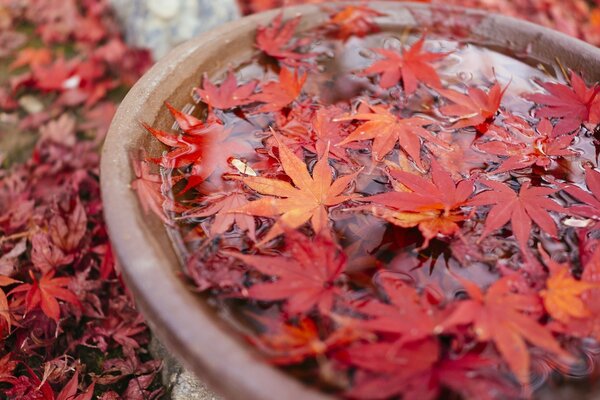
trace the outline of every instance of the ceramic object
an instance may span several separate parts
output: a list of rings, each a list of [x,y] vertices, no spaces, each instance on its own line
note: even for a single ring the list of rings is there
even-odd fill
[[[101,169],[102,192],[108,229],[125,277],[141,309],[154,331],[169,350],[212,388],[228,399],[261,400],[326,399],[330,397],[305,385],[268,364],[227,325],[198,295],[194,294],[179,276],[180,264],[166,229],[156,217],[144,215],[135,193],[129,187],[134,177],[129,158],[129,151],[143,147],[152,154],[160,154],[161,146],[140,126],[140,120],[160,129],[171,129],[173,119],[163,105],[166,100],[181,110],[190,100],[191,88],[199,84],[203,72],[215,78],[230,65],[236,65],[254,54],[253,42],[256,25],[267,25],[279,11],[275,11],[247,17],[225,25],[179,46],[157,64],[134,86],[121,105],[112,123],[104,148]],[[455,31],[465,28],[472,31],[470,38],[474,43],[508,49],[515,53],[527,52],[532,59],[551,64],[558,56],[564,66],[581,72],[589,79],[600,80],[600,49],[554,31],[522,21],[478,11],[435,6],[435,13],[447,28]],[[417,25],[414,15],[419,15],[418,21],[431,20],[432,6],[417,3],[371,2],[370,6],[388,15],[380,20],[383,30],[400,30]],[[301,30],[324,22],[328,17],[319,6],[302,6],[286,9],[286,16],[303,15]]]

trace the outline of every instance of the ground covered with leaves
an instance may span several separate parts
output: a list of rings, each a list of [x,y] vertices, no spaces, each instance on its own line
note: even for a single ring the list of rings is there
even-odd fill
[[[0,236],[0,398],[21,399],[153,399],[164,393],[157,379],[161,361],[152,360],[147,351],[149,332],[122,283],[110,249],[102,216],[98,182],[98,151],[120,98],[152,62],[148,52],[126,46],[120,35],[120,29],[105,0],[0,0]],[[456,4],[480,7],[533,20],[596,44],[600,43],[600,13],[591,2],[535,0],[503,1],[456,0]],[[256,83],[239,88],[232,75],[229,85],[236,95],[220,94],[207,81],[197,94],[219,109],[244,106],[246,96],[261,104],[261,112],[276,112],[298,96],[303,78],[285,68],[256,94]],[[214,217],[208,230],[217,235],[235,224],[254,238],[254,220],[245,193],[215,198],[211,209],[203,208],[193,211],[193,218]],[[283,363],[296,362],[352,340],[344,331],[322,341],[313,321],[307,317],[288,326],[287,344],[297,349],[289,356],[274,360]],[[560,304],[564,298],[553,295],[567,284],[567,291],[583,292],[589,288],[578,285],[558,266],[545,262],[553,272],[544,301],[554,311],[553,318],[560,321],[586,312],[576,300],[569,309]],[[311,199],[305,195],[321,185],[297,165],[298,146],[289,153],[286,174],[306,181],[293,187],[273,175],[272,180],[287,190],[279,209],[270,211],[269,217],[278,216],[295,204],[294,198]],[[354,347],[341,361],[360,363],[365,370],[366,382],[378,374],[394,372],[395,365],[374,368],[370,359],[360,359],[360,354],[385,354],[387,343]],[[285,305],[289,313],[302,313],[309,309],[329,310],[339,288],[335,286],[307,302],[301,292]],[[564,189],[586,205],[573,205],[576,215],[594,218],[600,206],[589,192],[597,193],[597,180],[591,173],[587,187]],[[573,107],[557,111],[552,97],[538,98],[538,103],[549,102],[540,117],[556,118],[570,114],[556,135],[567,134],[571,127],[591,117]],[[456,371],[466,374],[487,362],[475,356],[451,365],[439,361],[435,367],[440,381],[457,382]],[[329,181],[323,157],[317,163],[327,186],[327,208],[347,200],[342,193],[354,175],[343,175]],[[326,250],[313,256],[324,258],[327,280],[335,281],[342,275],[342,264],[330,240],[324,238],[316,246]],[[473,287],[462,307],[472,310],[504,304],[506,293],[499,289],[484,296]],[[294,69],[306,58],[272,44],[275,36],[256,45]],[[530,158],[508,161],[510,149],[501,144],[488,150],[506,158],[504,169],[545,164],[536,152]],[[149,174],[149,164],[139,160],[137,189],[152,194],[161,183]],[[252,285],[253,298],[276,298],[274,282]],[[309,218],[317,231],[323,224],[321,207],[306,208],[296,221]],[[281,5],[275,0],[242,1],[246,13]],[[286,279],[307,266],[288,261],[289,275],[273,273],[284,291]],[[194,276],[201,289],[214,286],[216,274]],[[366,128],[343,138],[348,146],[359,140],[369,140]],[[321,154],[328,150],[325,142],[304,143],[306,151]],[[313,244],[307,247],[299,237],[294,252],[312,258]],[[244,184],[258,193],[269,195],[259,181],[244,177]],[[359,18],[347,34],[357,34],[356,29],[371,29],[368,19]],[[256,343],[268,349],[282,344],[275,335]],[[376,124],[371,117],[345,116],[356,125]],[[464,117],[465,98],[448,96],[463,107],[446,110]],[[393,74],[381,77],[381,86],[399,84],[400,77]],[[275,225],[259,238],[264,241],[278,235],[283,227]],[[509,201],[515,197],[514,190],[499,186],[495,190]],[[382,156],[395,142],[372,143]],[[270,275],[255,258],[245,260],[259,272]],[[246,215],[219,212],[247,205]],[[374,310],[383,325],[387,303]],[[331,145],[330,157],[341,159],[345,153]],[[418,159],[413,146],[402,149],[418,164]],[[364,115],[380,114],[385,119],[385,110],[365,109]],[[233,160],[239,172],[248,172],[245,162]],[[165,217],[162,207],[151,201],[146,204]],[[278,82],[289,82],[299,88],[285,91]],[[553,341],[546,340],[546,348],[562,354]],[[477,201],[481,204],[494,202],[483,192]],[[465,321],[450,320],[443,326],[449,329]],[[484,319],[473,319],[467,322],[485,328]],[[382,288],[397,284],[383,276]],[[222,159],[210,163],[229,166],[232,160]],[[548,96],[566,89],[547,87]],[[215,170],[197,174],[200,182]],[[225,140],[216,129],[212,135],[221,142]],[[468,123],[475,126],[479,122],[474,115]],[[372,75],[383,72],[373,65]],[[508,222],[504,215],[495,225]],[[435,359],[423,359],[423,363],[436,363]],[[338,16],[341,22],[354,16]],[[398,175],[394,178],[401,182],[406,176]],[[523,365],[513,368],[522,373]],[[418,346],[433,346],[428,341]]]
[[[128,47],[123,41],[115,18],[105,1],[22,1],[2,0],[0,4],[0,56],[3,60],[0,75],[0,163],[0,333],[0,398],[21,399],[149,399],[159,397],[163,391],[157,376],[162,362],[151,359],[147,351],[149,331],[119,278],[103,221],[98,179],[99,149],[119,100],[150,65],[152,59],[147,51]]]

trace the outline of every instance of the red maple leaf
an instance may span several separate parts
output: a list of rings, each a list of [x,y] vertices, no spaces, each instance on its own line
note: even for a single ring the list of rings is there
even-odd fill
[[[456,118],[456,122],[451,127],[457,129],[473,126],[483,133],[487,130],[486,123],[490,123],[498,112],[504,94],[509,85],[507,85],[503,90],[497,81],[487,92],[477,87],[469,87],[465,95],[454,90],[438,88],[437,90],[440,94],[455,103],[440,107],[440,113]]]
[[[436,70],[432,67],[431,63],[442,59],[446,57],[448,53],[434,53],[422,51],[426,40],[424,36],[411,47],[400,55],[397,51],[381,48],[372,49],[377,53],[384,57],[362,72],[366,75],[382,74],[379,83],[382,88],[389,88],[397,84],[402,80],[406,94],[412,94],[416,90],[419,82],[421,82],[435,88],[441,87],[441,82]]]
[[[17,379],[14,375],[14,371],[18,365],[18,362],[13,360],[13,356],[12,352],[9,352],[0,359],[0,382],[5,382],[12,383]]]
[[[424,390],[430,392],[433,386],[432,398],[438,398],[442,387],[448,388],[468,399],[491,400],[506,399],[510,398],[515,399],[520,397],[520,393],[515,387],[514,383],[505,377],[497,375],[498,359],[485,358],[478,354],[469,353],[459,358],[443,359],[434,366],[431,375],[427,376],[430,385],[420,385]],[[420,395],[414,399],[425,399],[424,395]],[[416,393],[421,394],[420,388],[416,387]]]
[[[529,313],[540,309],[540,300],[537,295],[516,293],[512,292],[511,277],[504,277],[495,282],[484,294],[478,286],[471,282],[467,281],[462,282],[471,299],[457,302],[454,311],[438,328],[440,332],[456,326],[472,325],[477,339],[482,342],[492,341],[520,383],[528,390],[530,371],[530,354],[526,345],[526,341],[566,360],[571,361],[572,357],[564,351],[548,329],[536,321]]]
[[[356,302],[352,307],[357,311],[368,318],[359,321],[355,324],[362,329],[376,332],[400,335],[399,344],[421,340],[431,336],[437,323],[434,311],[422,298],[416,290],[395,274],[383,271],[378,274],[375,280],[378,286],[383,290],[390,304],[371,299]]]
[[[174,117],[181,131],[178,135],[169,133],[153,128],[147,124],[143,124],[149,132],[162,143],[168,146],[170,151],[160,159],[161,165],[166,168],[177,168],[191,166],[186,187],[181,191],[184,193],[203,182],[216,172],[222,172],[228,168],[228,160],[238,153],[244,154],[252,149],[246,141],[230,138],[231,130],[225,127],[220,120],[211,115],[206,123],[192,116],[179,111],[167,103],[167,106]]]
[[[278,81],[270,81],[263,84],[260,89],[260,92],[255,94],[251,97],[252,101],[266,103],[258,109],[258,112],[271,112],[278,111],[292,103],[300,95],[303,86],[307,78],[307,74],[300,75],[298,70],[291,71],[286,68],[281,68]]]
[[[295,51],[301,46],[302,42],[293,40],[294,35],[297,27],[303,18],[298,16],[283,23],[283,13],[279,13],[272,21],[268,27],[260,26],[257,28],[256,45],[262,51],[270,56],[291,67],[297,67],[303,65],[307,65],[305,59],[315,57],[315,53],[299,53]]]
[[[132,162],[135,178],[131,183],[131,187],[136,193],[143,210],[147,214],[151,212],[157,216],[166,224],[170,224],[171,222],[164,209],[165,198],[162,193],[162,180],[160,175],[151,173],[149,163],[132,156]]]
[[[331,16],[329,23],[332,29],[333,36],[340,40],[345,41],[351,37],[363,37],[368,34],[377,32],[381,29],[372,19],[386,15],[382,13],[366,6],[354,5],[345,7]]]
[[[381,217],[394,224],[403,227],[411,227],[418,226],[426,240],[423,247],[427,247],[429,241],[439,234],[452,235],[459,231],[458,223],[466,218],[462,214],[461,207],[465,206],[474,189],[474,183],[470,180],[465,180],[455,183],[450,174],[441,167],[436,161],[432,160],[431,165],[431,181],[418,175],[399,170],[391,170],[390,175],[403,186],[399,190],[379,194],[363,199],[384,207],[372,207],[371,209],[374,215]]]
[[[256,240],[255,223],[253,216],[236,213],[231,213],[230,211],[244,206],[249,203],[246,193],[238,190],[225,193],[218,193],[212,194],[203,198],[204,206],[193,208],[185,212],[181,217],[186,219],[191,218],[203,218],[215,216],[210,226],[210,235],[213,236],[222,234],[228,231],[234,224],[240,229],[244,231],[254,241]]]
[[[211,107],[221,109],[228,109],[248,104],[254,101],[251,96],[255,89],[258,82],[254,81],[238,86],[236,75],[230,70],[226,77],[218,87],[211,82],[205,73],[203,81],[202,88],[195,88],[194,91],[202,100],[205,103]]]
[[[526,131],[520,130],[519,138],[513,141],[509,140],[495,140],[477,144],[477,148],[487,153],[499,156],[508,157],[502,163],[493,173],[499,173],[531,167],[535,165],[546,168],[557,158],[575,155],[577,153],[568,148],[576,135],[563,135],[559,137],[554,137],[552,123],[546,119],[542,119],[537,126],[537,132],[532,129],[527,125]]]
[[[589,123],[596,124],[600,123],[600,98],[597,96],[600,91],[600,85],[596,84],[591,87],[587,87],[581,76],[572,71],[570,77],[571,85],[549,82],[539,84],[549,93],[544,95],[540,93],[527,95],[526,98],[542,106],[536,112],[536,116],[547,118],[561,118],[554,131],[556,136],[572,132],[580,128],[582,124]]]
[[[348,137],[336,145],[341,146],[354,141],[367,140],[373,139],[372,150],[372,156],[377,161],[381,161],[387,154],[393,150],[396,143],[410,156],[417,165],[422,168],[421,157],[421,139],[443,146],[445,145],[427,130],[425,126],[432,125],[434,121],[420,117],[401,118],[393,114],[388,107],[376,105],[366,105],[371,112],[362,112],[337,118],[336,121],[350,121],[354,120],[367,121],[355,129]]]
[[[15,293],[26,292],[26,312],[29,312],[39,306],[44,314],[58,323],[60,316],[60,308],[58,300],[63,300],[80,308],[80,303],[76,295],[67,288],[72,278],[68,277],[64,277],[54,278],[55,271],[50,271],[45,274],[38,281],[30,270],[30,274],[33,284],[25,283],[18,286],[9,293]]]
[[[570,206],[568,210],[576,215],[592,219],[596,223],[590,228],[595,229],[600,228],[600,172],[589,168],[586,169],[585,180],[587,188],[590,192],[584,190],[578,186],[572,185],[567,185],[564,189],[567,193],[582,203]]]
[[[83,392],[76,396],[79,382],[79,374],[76,372],[70,380],[65,385],[60,392],[56,397],[56,400],[91,400],[94,394],[95,383],[93,383]]]
[[[291,314],[300,314],[307,313],[315,307],[323,314],[329,314],[335,299],[341,292],[337,282],[344,272],[346,261],[344,253],[329,239],[319,236],[312,240],[301,233],[293,230],[287,230],[286,235],[286,248],[283,256],[275,256],[247,255],[231,252],[227,253],[266,275],[278,278],[275,282],[255,284],[248,289],[248,297],[263,301],[286,300],[285,310]]]
[[[532,229],[532,223],[535,222],[541,230],[556,238],[558,234],[555,223],[548,211],[565,213],[567,210],[554,201],[547,197],[558,190],[546,187],[532,187],[530,181],[522,184],[518,193],[505,183],[488,180],[480,181],[491,189],[478,194],[467,203],[474,206],[493,205],[485,219],[485,227],[480,238],[483,238],[495,230],[502,228],[506,223],[511,222],[512,231],[521,250],[526,253],[529,249],[528,242]]]
[[[422,400],[420,398],[407,395],[411,390],[415,380],[428,373],[438,360],[440,348],[437,339],[426,339],[403,344],[402,346],[395,342],[383,341],[371,343],[358,343],[336,354],[336,359],[359,368],[355,375],[352,387],[347,393],[348,397],[355,399],[383,399],[394,398],[400,394],[405,394],[407,398]],[[426,383],[418,379],[419,384]]]
[[[79,60],[74,59],[66,61],[63,57],[59,57],[53,64],[36,66],[32,68],[35,83],[38,88],[44,91],[62,91],[79,86],[79,80],[76,76],[73,80],[70,79],[73,75],[79,63]]]

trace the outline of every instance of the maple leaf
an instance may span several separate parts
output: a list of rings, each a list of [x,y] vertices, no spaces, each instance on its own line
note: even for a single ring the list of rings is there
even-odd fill
[[[351,5],[345,7],[330,17],[330,23],[333,28],[334,37],[340,40],[345,41],[353,36],[358,37],[363,37],[368,34],[378,32],[381,28],[372,20],[374,18],[386,15],[366,6],[361,6]]]
[[[465,219],[460,210],[467,202],[474,190],[474,183],[470,180],[465,180],[455,183],[450,174],[441,167],[438,162],[432,159],[431,166],[431,180],[404,171],[392,169],[389,173],[397,182],[403,185],[403,189],[379,194],[363,199],[386,208],[374,206],[370,208],[373,214],[401,227],[412,227],[417,226],[426,240],[422,247],[427,247],[429,241],[439,234],[452,235],[459,231],[459,227],[457,223]]]
[[[258,109],[258,112],[271,112],[278,111],[292,103],[300,95],[303,86],[307,78],[307,74],[303,74],[299,75],[298,70],[291,71],[286,68],[281,68],[278,81],[270,81],[263,84],[259,93],[257,93],[251,96],[252,101],[266,103]]]
[[[487,92],[477,87],[468,87],[466,95],[454,90],[441,88],[437,89],[440,94],[453,102],[455,104],[446,105],[440,108],[440,112],[445,115],[453,117],[457,120],[452,126],[453,129],[457,129],[474,126],[478,131],[485,132],[487,123],[493,120],[499,109],[503,97],[508,87],[508,84],[503,90],[497,81]]]
[[[487,153],[495,155],[508,157],[493,173],[499,173],[526,168],[536,165],[542,167],[547,168],[555,158],[576,155],[577,153],[569,148],[576,134],[557,137],[552,137],[553,128],[552,124],[548,119],[544,119],[539,122],[536,133],[530,128],[520,136],[524,139],[515,143],[510,141],[503,140],[495,141],[491,141],[477,145],[477,148]]]
[[[527,389],[529,384],[530,366],[530,355],[525,343],[527,342],[571,362],[571,357],[560,345],[552,335],[549,330],[526,313],[539,308],[539,298],[533,294],[515,293],[511,291],[512,277],[504,277],[493,283],[484,294],[479,287],[472,282],[461,280],[471,299],[457,302],[455,309],[445,321],[437,327],[438,332],[457,326],[472,325],[478,340],[483,342],[492,341],[520,383]]]
[[[225,128],[220,120],[210,117],[206,123],[190,115],[182,113],[167,103],[169,110],[174,117],[182,132],[178,135],[170,134],[152,127],[147,124],[143,124],[148,131],[163,144],[168,145],[171,150],[160,159],[161,165],[166,168],[177,168],[191,166],[186,186],[180,193],[184,193],[202,183],[214,173],[228,168],[228,159],[237,153],[244,153],[251,148],[245,140],[235,140],[231,137],[231,129]]]
[[[256,41],[256,47],[268,55],[277,59],[282,63],[292,67],[297,67],[303,65],[307,65],[305,59],[315,57],[315,53],[307,53],[303,54],[295,52],[301,43],[293,40],[294,33],[297,27],[303,18],[298,16],[283,23],[283,13],[279,13],[272,21],[268,27],[260,26],[257,28]]]
[[[493,157],[476,150],[472,145],[476,134],[463,131],[459,133],[443,131],[436,135],[438,139],[445,143],[445,147],[427,144],[427,149],[432,153],[434,157],[444,169],[452,174],[453,178],[458,179],[470,175],[472,170],[477,169],[484,169],[485,164],[493,161]]]
[[[19,52],[15,60],[11,63],[9,67],[11,70],[19,68],[25,66],[30,66],[31,68],[35,68],[46,65],[51,63],[52,59],[52,53],[49,49],[45,48],[34,48],[28,47],[19,51]]]
[[[0,317],[6,322],[9,332],[11,325],[11,320],[10,307],[6,295],[2,289],[0,289]],[[0,287],[12,285],[20,282],[9,277],[8,276],[0,275]],[[1,359],[0,361],[0,367],[2,364]],[[0,375],[1,380],[1,373]],[[1,372],[1,367],[0,371]]]
[[[600,246],[596,247],[588,261],[585,264],[583,272],[581,277],[581,281],[595,286],[594,288],[585,291],[581,293],[580,297],[588,314],[583,318],[569,318],[568,323],[561,329],[557,330],[579,338],[587,338],[592,337],[598,340],[600,337],[600,302],[598,301],[600,292]]]
[[[568,208],[569,212],[579,216],[592,219],[595,223],[590,229],[600,229],[600,172],[590,168],[586,169],[585,178],[586,185],[590,193],[575,185],[568,185],[564,187],[564,191],[582,203],[573,205]]]
[[[356,141],[373,139],[372,154],[374,160],[381,161],[387,154],[393,150],[396,143],[408,154],[419,167],[423,167],[420,156],[421,148],[421,138],[444,147],[444,143],[440,141],[423,127],[433,124],[432,120],[420,117],[400,118],[390,112],[390,109],[384,106],[368,105],[372,113],[362,112],[357,114],[340,117],[335,120],[340,121],[350,121],[354,120],[367,121],[357,128],[346,138],[337,145],[341,146]]]
[[[69,87],[76,82],[78,86],[77,78],[71,81],[70,79],[74,73],[78,65],[79,61],[75,59],[70,60],[67,62],[62,56],[53,63],[48,65],[40,65],[32,68],[34,79],[38,88],[44,91],[61,91],[71,88]]]
[[[151,173],[149,163],[141,160],[137,157],[132,156],[131,160],[135,176],[135,179],[130,183],[131,187],[136,193],[139,201],[145,214],[153,213],[161,219],[166,224],[172,223],[164,211],[163,204],[165,200],[162,193],[162,180],[160,175]]]
[[[590,312],[581,297],[587,291],[600,288],[600,285],[581,280],[577,280],[572,277],[569,264],[567,263],[560,264],[553,260],[549,256],[540,246],[540,251],[546,265],[550,271],[550,275],[546,281],[546,289],[541,290],[539,293],[544,302],[544,305],[549,314],[555,319],[566,324],[573,318],[585,318],[591,316]]]
[[[434,367],[431,375],[426,377],[431,381],[437,383],[438,387],[435,396],[439,396],[439,385],[451,389],[455,392],[460,394],[467,399],[489,400],[506,399],[515,399],[520,397],[513,383],[504,377],[498,376],[497,371],[498,361],[494,359],[485,358],[478,354],[469,353],[459,358],[444,359],[437,363]],[[427,391],[429,385],[422,385]],[[422,396],[413,398],[425,398]]]
[[[74,256],[71,254],[66,254],[60,247],[53,243],[48,235],[44,233],[36,233],[31,239],[31,244],[32,248],[31,253],[31,260],[36,268],[45,273],[59,266],[66,265],[70,263],[74,260]]]
[[[337,286],[337,281],[343,274],[346,264],[346,258],[343,252],[329,239],[319,236],[312,240],[301,233],[293,230],[286,230],[286,247],[284,253],[291,256],[275,256],[245,255],[232,252],[228,254],[242,261],[246,264],[266,275],[277,277],[275,282],[255,284],[248,289],[248,297],[263,301],[286,300],[285,310],[291,314],[301,314],[309,312],[315,307],[323,314],[329,314],[336,297],[341,293],[341,289]]]
[[[530,182],[522,183],[518,194],[509,186],[503,183],[489,180],[480,181],[491,189],[478,194],[467,203],[474,206],[493,205],[485,220],[485,227],[481,235],[481,240],[495,230],[502,228],[510,220],[513,233],[521,250],[526,253],[528,249],[527,243],[532,230],[532,223],[535,222],[541,230],[556,238],[558,233],[554,220],[549,216],[549,211],[565,213],[567,210],[554,201],[547,197],[558,190],[546,187],[532,187]]]
[[[430,371],[438,359],[440,348],[436,339],[426,339],[400,345],[395,342],[383,341],[371,343],[358,343],[336,354],[336,358],[346,363],[361,368],[356,373],[352,388],[347,393],[348,397],[359,399],[388,399],[409,391],[416,378]]]
[[[39,306],[44,314],[58,323],[60,316],[60,308],[57,300],[63,300],[80,308],[80,303],[77,297],[73,292],[66,288],[71,281],[71,277],[64,277],[54,278],[55,271],[51,270],[45,274],[38,281],[30,270],[30,274],[33,284],[25,283],[18,286],[9,293],[15,293],[26,292],[26,312],[29,312]]]
[[[82,393],[76,396],[78,386],[79,374],[76,372],[63,388],[57,396],[55,400],[91,400],[94,393],[95,383],[93,383]]]
[[[328,215],[327,208],[348,201],[352,196],[342,194],[354,179],[358,172],[340,177],[334,181],[332,171],[326,154],[319,159],[315,165],[311,176],[304,161],[298,157],[278,138],[280,162],[283,169],[294,185],[286,181],[261,177],[249,177],[241,178],[242,182],[260,194],[267,196],[232,211],[245,214],[264,217],[280,217],[265,236],[260,243],[265,243],[281,234],[286,227],[294,229],[309,221],[316,234],[328,234]]]
[[[343,346],[351,342],[362,334],[351,325],[343,323],[332,332],[325,335],[321,334],[318,326],[313,319],[302,315],[295,324],[287,322],[283,323],[279,320],[259,320],[266,325],[267,333],[257,337],[250,337],[249,340],[259,348],[262,352],[267,354],[269,361],[274,364],[283,365],[298,363],[306,359],[321,356],[332,350]]]
[[[395,274],[384,271],[379,273],[375,279],[389,300],[390,304],[385,303],[371,299],[364,301],[358,301],[353,308],[369,318],[357,322],[357,326],[363,329],[379,332],[402,335],[398,344],[425,339],[432,335],[437,322],[432,309],[423,302],[418,292]]]
[[[377,61],[363,72],[364,75],[382,74],[379,83],[382,88],[387,89],[397,84],[402,80],[406,94],[411,94],[416,91],[418,83],[421,82],[435,88],[441,87],[441,82],[436,70],[432,67],[431,63],[442,59],[446,57],[448,53],[433,53],[423,51],[425,40],[425,35],[409,49],[401,54],[395,51],[382,48],[373,49],[373,51],[381,55],[383,59]]]
[[[5,382],[12,383],[17,379],[14,375],[14,371],[18,365],[18,362],[13,360],[13,353],[9,352],[3,356],[0,360],[0,382]]]
[[[346,135],[341,122],[335,118],[340,114],[341,108],[334,106],[325,108],[321,108],[317,110],[311,122],[314,139],[308,142],[304,147],[308,150],[321,156],[328,149],[331,157],[337,160],[343,160],[349,163],[349,160],[345,150],[348,148],[359,149],[359,144],[354,145],[346,143],[342,146],[337,146],[346,139]]]
[[[591,87],[587,87],[581,76],[571,70],[570,78],[571,86],[563,84],[551,82],[539,83],[549,94],[530,94],[524,97],[542,106],[536,110],[536,116],[547,118],[560,118],[555,130],[554,135],[558,136],[564,134],[572,132],[580,128],[582,124],[589,123],[596,124],[600,123],[600,102],[598,96],[600,89],[598,83]]]
[[[223,109],[228,109],[248,104],[254,101],[251,96],[256,88],[258,81],[253,81],[239,86],[234,72],[230,70],[226,77],[218,87],[209,80],[205,73],[202,88],[195,88],[194,92],[201,98],[203,102],[214,108]]]
[[[200,207],[194,208],[187,211],[182,215],[182,218],[203,218],[215,216],[210,226],[210,235],[214,236],[222,234],[226,232],[235,224],[237,227],[246,232],[249,237],[254,241],[256,240],[255,227],[255,222],[252,216],[235,213],[230,213],[229,211],[240,208],[249,203],[246,194],[240,191],[234,191],[224,194],[211,194],[203,199],[205,205]]]

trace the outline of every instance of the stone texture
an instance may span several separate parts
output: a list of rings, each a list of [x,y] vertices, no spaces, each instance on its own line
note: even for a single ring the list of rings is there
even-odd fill
[[[122,22],[128,43],[152,49],[154,55],[157,59],[163,56],[176,45],[203,32],[207,31],[223,23],[239,17],[240,13],[236,0],[110,0]]]
[[[150,351],[154,357],[163,361],[162,380],[167,388],[169,394],[168,398],[172,400],[222,400],[222,398],[213,393],[210,389],[191,373],[181,366],[171,355],[158,340],[154,335],[150,347]]]

